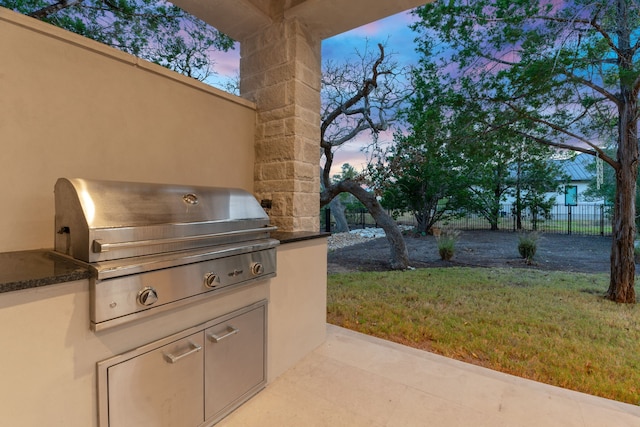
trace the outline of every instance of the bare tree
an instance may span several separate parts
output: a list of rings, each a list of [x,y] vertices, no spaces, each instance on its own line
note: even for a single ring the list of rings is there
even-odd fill
[[[370,186],[365,171],[354,177],[349,177],[333,183],[330,176],[335,150],[359,136],[369,133],[371,146],[377,145],[379,133],[388,130],[390,125],[396,118],[398,108],[409,93],[408,86],[402,83],[397,65],[389,61],[382,44],[378,44],[378,55],[373,56],[366,50],[363,55],[358,55],[360,62],[338,65],[331,63],[326,64],[323,73],[323,103],[321,129],[321,146],[324,162],[321,176],[323,187],[320,198],[321,207],[327,205],[340,193],[347,192],[353,195],[365,206],[376,222],[385,232],[390,245],[390,267],[394,269],[404,269],[408,267],[408,253],[404,239],[396,223],[381,206],[375,193],[364,187]]]

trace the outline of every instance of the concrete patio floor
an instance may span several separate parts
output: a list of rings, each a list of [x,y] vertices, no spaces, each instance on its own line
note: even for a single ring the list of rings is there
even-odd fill
[[[501,373],[450,359],[337,327],[328,325],[326,342],[220,423],[222,427],[250,426],[271,427],[350,426],[403,426],[492,426],[528,427],[570,426],[607,427],[640,426],[640,407],[621,403],[555,387]]]

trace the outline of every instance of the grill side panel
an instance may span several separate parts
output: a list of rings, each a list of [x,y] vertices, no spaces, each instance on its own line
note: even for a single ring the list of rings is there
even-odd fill
[[[55,186],[55,217],[54,250],[58,252],[86,262],[90,261],[89,253],[88,249],[89,245],[89,227],[86,220],[87,214],[79,198],[80,194],[68,180],[59,179]]]

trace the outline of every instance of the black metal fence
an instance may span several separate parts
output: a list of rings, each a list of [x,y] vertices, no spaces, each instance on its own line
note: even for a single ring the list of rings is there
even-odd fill
[[[576,206],[553,205],[549,217],[534,216],[530,211],[525,211],[521,216],[521,229],[517,227],[517,219],[513,205],[503,204],[500,210],[500,217],[497,224],[499,230],[508,231],[538,231],[546,233],[592,235],[611,236],[611,215],[610,208],[601,204],[584,204]],[[434,226],[440,228],[451,228],[461,230],[491,230],[491,223],[485,218],[475,213],[463,212],[456,217],[437,222]],[[364,209],[346,210],[345,215],[350,229],[376,227],[375,219]],[[335,221],[329,209],[325,207],[321,215],[321,229],[328,231],[335,231]],[[397,222],[402,225],[415,226],[416,222],[414,217],[410,214],[404,214],[396,217]]]

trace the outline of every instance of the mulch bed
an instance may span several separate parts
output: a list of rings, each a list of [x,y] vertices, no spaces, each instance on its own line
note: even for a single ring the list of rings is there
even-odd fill
[[[462,231],[457,242],[454,258],[450,261],[442,261],[439,256],[435,237],[406,235],[405,239],[409,253],[410,265],[415,268],[462,266],[485,267],[532,268],[544,270],[567,271],[594,273],[608,273],[610,269],[610,259],[611,237],[556,234],[540,234],[533,263],[529,265],[520,256],[517,249],[519,236],[517,232],[493,231]],[[389,246],[386,238],[375,238],[362,243],[328,251],[328,273],[357,271],[389,271]]]

